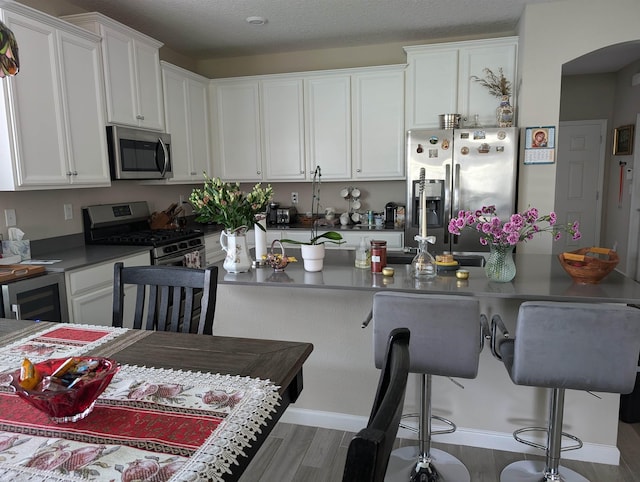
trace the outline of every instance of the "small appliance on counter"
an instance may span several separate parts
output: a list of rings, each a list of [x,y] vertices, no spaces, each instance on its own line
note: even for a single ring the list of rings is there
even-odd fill
[[[280,225],[288,225],[292,224],[296,222],[297,215],[297,211],[295,207],[280,207],[278,203],[273,202],[269,204],[267,211],[267,223],[269,226]]]

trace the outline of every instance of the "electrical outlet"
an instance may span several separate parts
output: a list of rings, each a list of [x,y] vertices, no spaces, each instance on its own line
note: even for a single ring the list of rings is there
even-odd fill
[[[298,192],[291,192],[291,203],[293,204],[297,204],[298,202]]]
[[[72,204],[68,203],[66,204],[64,204],[64,219],[67,220],[72,220],[73,218],[73,209]]]
[[[6,227],[11,227],[16,226],[17,223],[16,218],[16,213],[15,209],[5,209],[4,212],[5,215]]]

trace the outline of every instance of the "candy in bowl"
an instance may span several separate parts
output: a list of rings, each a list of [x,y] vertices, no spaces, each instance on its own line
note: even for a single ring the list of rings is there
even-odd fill
[[[104,391],[119,368],[116,362],[107,358],[97,357],[73,357],[67,358],[50,359],[34,364],[25,358],[22,367],[12,373],[12,385],[18,395],[39,410],[45,413],[56,423],[74,422],[85,418],[93,409],[97,398]]]

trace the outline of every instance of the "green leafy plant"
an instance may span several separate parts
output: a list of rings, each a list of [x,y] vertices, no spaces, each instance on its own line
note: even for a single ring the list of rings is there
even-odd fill
[[[315,170],[312,183],[312,219],[310,240],[306,242],[289,239],[282,239],[281,242],[285,243],[303,245],[313,245],[322,244],[326,242],[337,244],[341,244],[344,243],[341,233],[331,231],[318,235],[318,228],[317,224],[318,214],[320,210],[320,193],[321,169],[319,165]]]
[[[503,73],[503,69],[499,68],[497,74],[488,68],[484,68],[483,71],[486,75],[483,79],[477,76],[471,76],[471,79],[477,82],[481,85],[489,90],[490,94],[496,97],[510,96],[512,92],[512,86],[511,81],[507,80]]]
[[[263,189],[259,183],[254,186],[251,191],[247,193],[241,190],[239,183],[227,183],[218,178],[211,178],[204,173],[205,182],[202,189],[194,189],[189,197],[189,201],[192,206],[198,222],[214,222],[223,226],[226,231],[230,233],[243,227],[251,228],[254,224],[264,231],[263,226],[256,222],[256,215],[266,211],[267,206],[273,195],[273,188],[269,185]]]

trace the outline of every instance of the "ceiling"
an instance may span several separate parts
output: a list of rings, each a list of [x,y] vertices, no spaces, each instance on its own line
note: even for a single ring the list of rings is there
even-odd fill
[[[526,4],[551,2],[556,0],[108,0],[66,0],[71,4],[88,11],[98,11],[162,42],[171,49],[194,59],[239,56],[396,42],[408,42],[457,37],[488,37],[513,33]],[[259,26],[249,24],[245,19],[251,16],[266,17],[266,24]]]

